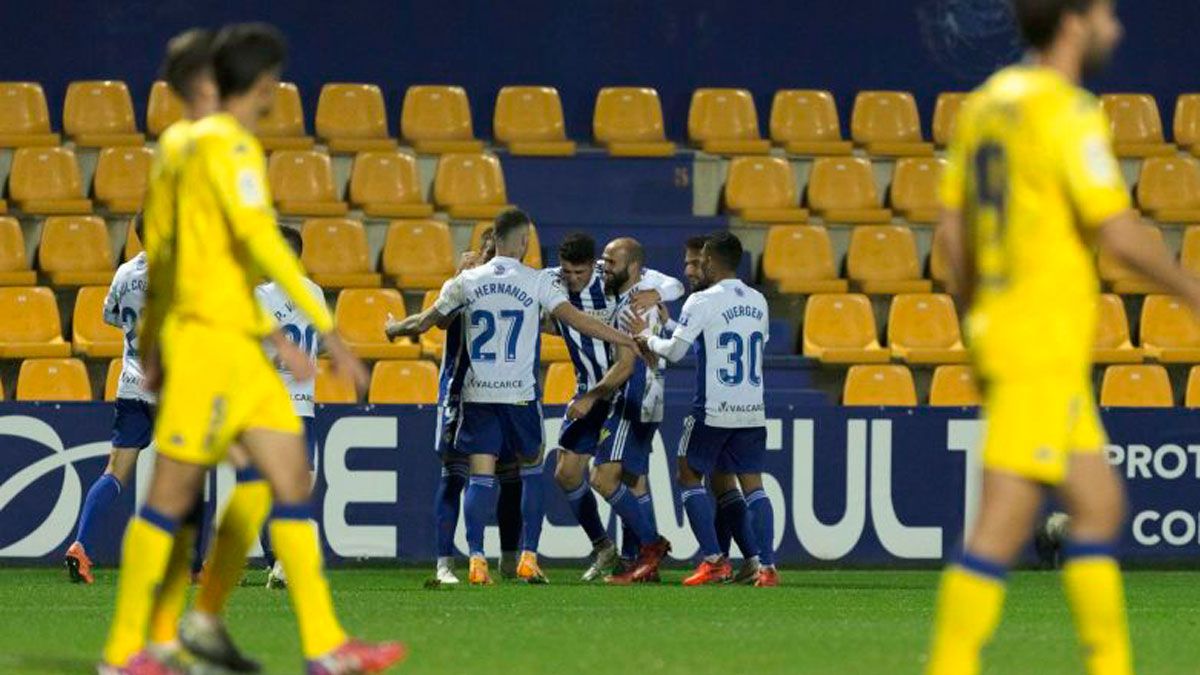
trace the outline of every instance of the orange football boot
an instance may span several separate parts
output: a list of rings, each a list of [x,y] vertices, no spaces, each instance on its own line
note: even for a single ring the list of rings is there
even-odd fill
[[[721,557],[717,562],[702,561],[693,574],[683,580],[683,586],[696,586],[726,582],[732,578],[733,572],[732,566],[726,557]]]
[[[472,585],[491,585],[494,583],[490,575],[487,559],[482,556],[471,556],[469,566],[469,583]]]
[[[69,573],[71,580],[76,583],[92,584],[95,580],[91,570],[93,564],[80,541],[75,541],[68,549],[65,556],[65,564]]]

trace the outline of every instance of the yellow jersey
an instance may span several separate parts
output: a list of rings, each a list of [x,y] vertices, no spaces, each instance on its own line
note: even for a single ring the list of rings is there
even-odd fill
[[[1021,65],[1000,70],[968,97],[960,114],[939,193],[945,208],[962,213],[969,262],[974,268],[975,294],[967,319],[967,334],[981,374],[989,379],[1018,379],[1041,375],[1090,373],[1099,289],[1092,240],[1095,227],[1131,208],[1131,198],[1113,154],[1109,123],[1094,97],[1052,69]]]

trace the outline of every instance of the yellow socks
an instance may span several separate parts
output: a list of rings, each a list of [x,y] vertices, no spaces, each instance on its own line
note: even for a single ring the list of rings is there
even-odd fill
[[[186,603],[187,590],[191,580],[191,561],[192,549],[197,532],[195,526],[183,525],[177,532],[174,539],[167,567],[157,599],[154,605],[150,623],[149,641],[153,644],[168,644],[176,641],[178,622]]]
[[[327,580],[323,577],[321,552],[315,525],[309,521],[312,509],[308,504],[292,505],[278,504],[271,513],[270,535],[275,554],[283,566],[287,579],[287,586],[298,623],[303,651],[306,659],[317,658],[340,646],[348,638],[335,616]]]
[[[1133,675],[1132,652],[1129,638],[1122,581],[1119,568],[1113,556],[1114,548],[1107,544],[1069,543],[1063,549],[1065,560],[1063,582],[1078,634],[1083,647],[1086,667],[1088,675]]]
[[[203,584],[196,598],[196,610],[215,615],[221,614],[229,596],[244,574],[247,555],[257,538],[271,506],[271,490],[264,480],[237,483],[220,518]]]
[[[148,625],[158,588],[163,579],[171,554],[177,522],[148,507],[143,507],[138,515],[131,520],[124,537],[114,616],[104,651],[104,660],[111,665],[124,665],[128,659],[144,647]]]
[[[951,565],[944,572],[938,598],[930,658],[926,671],[927,675],[975,675],[980,672],[980,650],[990,639],[999,623],[1004,598],[1006,569],[1001,565],[965,553],[958,563]]]

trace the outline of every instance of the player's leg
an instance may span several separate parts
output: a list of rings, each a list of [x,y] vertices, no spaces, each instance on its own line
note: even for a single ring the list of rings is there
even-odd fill
[[[286,573],[281,562],[275,558],[271,544],[268,526],[265,519],[266,512],[264,512],[264,519],[260,537],[268,567],[267,587],[273,589],[286,589]],[[305,446],[308,456],[308,463],[310,478],[310,484],[315,486],[317,461],[317,441],[314,428],[315,424],[313,415],[300,416],[303,428]],[[314,526],[318,526],[315,519]]]
[[[706,426],[702,421],[690,417],[685,420],[678,464],[678,481],[684,508],[692,531],[697,540],[702,561],[694,573],[684,580],[685,585],[698,585],[727,581],[732,575],[732,569],[727,559],[721,552],[716,536],[714,507],[708,491],[704,484],[704,477],[714,469],[726,435],[723,430]]]
[[[738,474],[738,480],[746,496],[748,514],[744,520],[747,524],[757,549],[757,558],[761,568],[757,576],[745,580],[759,586],[778,586],[778,574],[775,564],[774,529],[774,516],[773,505],[763,489],[762,473],[754,473]]]
[[[496,512],[498,489],[495,475],[497,459],[501,452],[504,440],[502,434],[496,406],[491,404],[463,403],[463,415],[456,441],[457,450],[469,456],[470,473],[463,500],[463,508],[470,559],[469,581],[474,585],[492,584],[484,549],[484,533]]]
[[[717,504],[715,516],[715,528],[720,549],[724,555],[729,556],[733,537],[733,530],[732,523],[739,521],[747,516],[746,504],[743,494],[739,488],[736,476],[731,474],[715,471],[709,476],[709,485]]]
[[[496,508],[496,519],[500,535],[501,548],[499,569],[503,578],[508,579],[515,578],[522,548],[523,524],[522,506],[524,493],[521,476],[521,464],[515,459],[506,456],[499,461],[496,468],[496,479],[499,492]]]
[[[580,579],[584,581],[594,581],[612,569],[616,561],[616,547],[608,535],[599,515],[598,504],[590,483],[588,469],[590,455],[566,449],[560,446],[556,454],[555,481],[564,494],[576,518],[593,546],[592,563]]]
[[[613,417],[609,420],[610,428],[616,420],[616,425],[597,454],[597,470],[604,482],[601,491],[634,532],[640,544],[637,556],[632,566],[624,572],[610,576],[606,581],[617,584],[656,582],[660,581],[658,570],[662,561],[670,551],[671,545],[658,531],[646,478],[649,468],[649,456],[658,425]]]
[[[443,456],[441,474],[435,494],[435,515],[437,558],[436,578],[440,583],[455,584],[460,582],[453,572],[453,565],[455,552],[454,537],[460,513],[461,497],[467,483],[469,472],[469,462],[466,457],[450,454]]]
[[[658,533],[657,521],[654,510],[653,500],[649,488],[649,483],[646,473],[639,473],[629,470],[629,462],[625,461],[623,465],[624,471],[621,479],[637,498],[645,518],[652,529]],[[648,456],[646,470],[648,471]]]
[[[763,426],[733,430],[718,462],[717,471],[736,474],[747,505],[747,515],[732,524],[735,538],[746,557],[742,579],[758,586],[778,586],[778,575],[774,565],[774,514],[772,505],[763,488],[762,473],[765,467],[766,449],[766,434]]]

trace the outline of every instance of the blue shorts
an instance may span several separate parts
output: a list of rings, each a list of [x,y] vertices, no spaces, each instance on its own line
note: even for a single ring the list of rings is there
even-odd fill
[[[602,432],[610,412],[611,404],[607,401],[597,401],[586,416],[577,420],[564,419],[560,432],[558,442],[558,447],[575,453],[590,455],[595,454],[597,449],[601,442]]]
[[[439,405],[437,409],[437,422],[435,444],[434,448],[436,453],[444,459],[450,455],[457,454],[456,450],[455,441],[461,421],[461,411],[460,404],[456,402],[445,405]]]
[[[486,454],[495,456],[502,462],[524,459],[533,460],[541,454],[544,442],[541,406],[535,401],[518,404],[490,403],[463,403],[460,423],[455,444],[456,452],[467,455]]]
[[[152,439],[155,414],[155,406],[139,399],[116,399],[115,404],[115,410],[112,437],[112,445],[117,448],[134,449],[143,449],[150,445]]]
[[[303,416],[299,418],[302,424],[304,436],[303,440],[308,460],[308,469],[315,472],[317,448],[318,443],[314,429],[314,416]],[[262,474],[256,466],[252,465],[236,471],[236,481],[240,483],[262,480]]]
[[[763,473],[766,448],[766,427],[725,428],[709,426],[694,415],[685,419],[683,433],[679,448],[679,455],[686,458],[689,467],[698,474],[707,475],[713,472],[736,474]]]
[[[649,459],[653,446],[653,440],[659,425],[655,423],[646,423],[629,419],[623,416],[614,414],[605,423],[600,446],[595,455],[596,465],[620,461],[624,472],[640,476],[647,475],[649,466]]]

